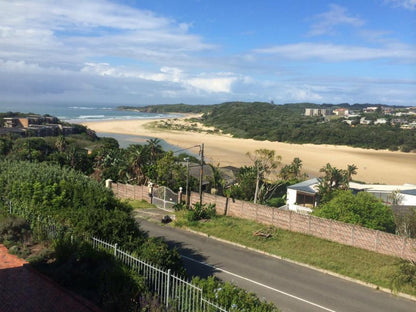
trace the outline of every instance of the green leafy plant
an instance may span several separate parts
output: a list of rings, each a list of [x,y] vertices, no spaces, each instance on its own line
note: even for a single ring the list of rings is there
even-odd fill
[[[223,282],[212,276],[206,279],[195,278],[191,281],[203,290],[204,294],[207,298],[216,302],[230,311],[241,311],[264,312],[275,312],[280,310],[277,307],[270,303],[262,301],[254,294],[246,291],[229,282]]]
[[[190,221],[198,221],[204,219],[210,219],[216,216],[216,213],[215,204],[202,204],[202,205],[198,202],[194,204],[193,208],[188,211],[187,216],[187,220]]]
[[[392,278],[390,287],[393,292],[397,292],[403,290],[401,289],[407,286],[414,287],[416,287],[416,261],[401,260],[400,263],[399,267],[397,271],[393,276]]]

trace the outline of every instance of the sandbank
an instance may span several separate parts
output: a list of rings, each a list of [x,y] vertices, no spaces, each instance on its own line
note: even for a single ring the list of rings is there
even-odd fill
[[[416,184],[416,153],[406,153],[383,150],[375,150],[349,147],[345,146],[305,144],[295,144],[234,138],[228,135],[203,132],[183,131],[155,128],[151,126],[156,120],[132,120],[96,121],[82,124],[97,132],[124,134],[161,138],[170,144],[185,148],[204,143],[204,150],[207,161],[215,165],[240,167],[253,164],[247,156],[247,152],[253,153],[256,149],[266,149],[275,150],[276,154],[281,156],[283,165],[290,163],[296,156],[302,160],[303,165],[302,170],[312,177],[320,176],[319,169],[328,163],[340,169],[346,169],[348,164],[355,164],[358,168],[357,173],[354,177],[355,180],[371,183],[392,184]],[[199,149],[194,147],[193,152],[198,153]]]

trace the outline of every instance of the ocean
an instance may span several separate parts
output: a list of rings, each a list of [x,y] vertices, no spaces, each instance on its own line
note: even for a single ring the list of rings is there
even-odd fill
[[[55,104],[42,104],[38,103],[34,104],[25,104],[21,103],[7,104],[0,103],[0,112],[7,112],[9,111],[16,112],[42,114],[47,114],[58,117],[60,120],[72,123],[79,123],[93,121],[118,120],[145,119],[151,119],[167,117],[174,118],[180,116],[179,114],[161,114],[137,112],[133,111],[119,110],[117,109],[117,105],[87,104],[83,105],[75,104],[65,104],[61,103]],[[146,140],[157,137],[150,137],[131,135],[126,135],[107,133],[97,133],[98,136],[103,137],[112,137],[118,140],[120,147],[124,148],[131,144],[145,144]],[[182,148],[167,143],[163,140],[161,140],[160,144],[164,150],[170,150],[175,151]]]
[[[117,110],[117,105],[88,104],[84,105],[72,104],[43,104],[39,103],[35,104],[25,104],[21,103],[7,104],[0,103],[0,111],[5,112],[9,111],[26,113],[47,114],[55,116],[63,121],[74,122],[102,121],[105,120],[118,120],[141,119],[150,119],[164,117],[168,116],[175,117],[175,115],[158,114],[129,111]]]

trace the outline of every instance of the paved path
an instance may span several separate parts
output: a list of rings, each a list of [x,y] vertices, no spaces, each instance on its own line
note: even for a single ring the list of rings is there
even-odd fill
[[[416,311],[416,302],[401,298],[338,278],[298,265],[217,241],[174,228],[159,225],[142,219],[138,219],[142,230],[148,231],[150,235],[163,237],[169,244],[177,247],[183,258],[189,273],[193,275],[206,276],[213,274],[225,280],[232,281],[241,287],[253,292],[269,301],[273,302],[284,311],[296,312],[311,311],[358,311],[362,312],[367,311],[405,312]]]
[[[13,255],[9,254],[5,246],[0,244],[0,312],[23,312],[27,311],[52,312],[54,311],[59,312],[75,311],[82,312],[100,311],[99,309],[84,299],[63,289],[46,277],[30,268],[27,262]]]

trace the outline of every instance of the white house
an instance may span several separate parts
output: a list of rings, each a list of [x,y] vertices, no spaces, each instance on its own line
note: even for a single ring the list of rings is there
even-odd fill
[[[416,185],[412,184],[395,185],[363,184],[350,181],[349,188],[355,192],[365,191],[371,193],[385,203],[389,205],[393,204],[393,198],[396,202],[396,205],[411,206],[416,206]],[[295,211],[303,213],[308,212],[312,212],[312,209],[318,204],[318,187],[319,181],[316,177],[293,185],[287,188],[287,206],[289,210]]]

